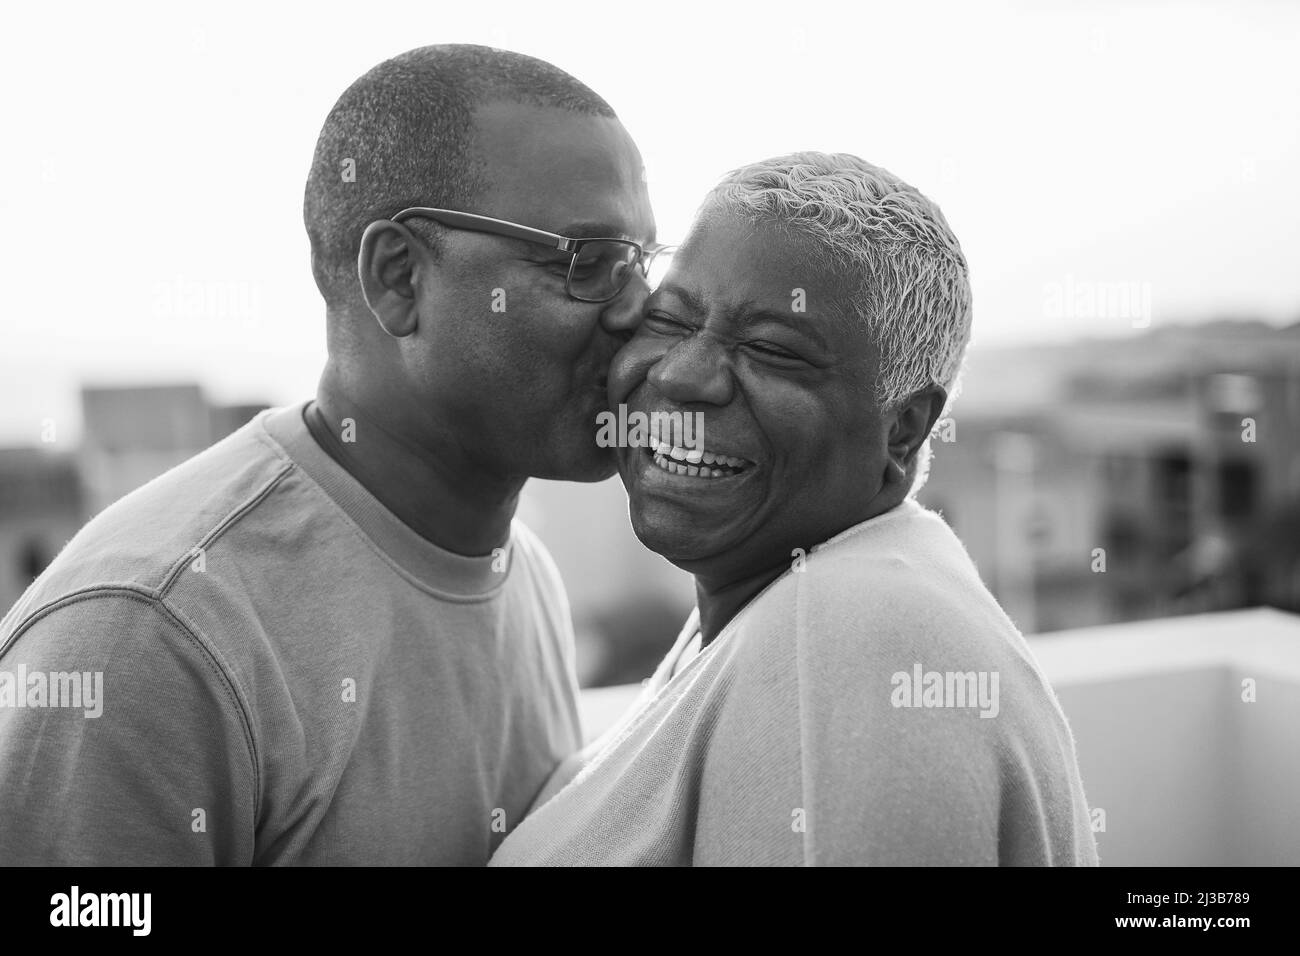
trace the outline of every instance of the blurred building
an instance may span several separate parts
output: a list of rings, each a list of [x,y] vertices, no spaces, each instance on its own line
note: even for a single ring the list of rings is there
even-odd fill
[[[83,436],[79,462],[87,488],[89,508],[94,513],[236,430],[267,405],[212,405],[197,384],[170,385],[127,387],[88,387],[82,389]]]
[[[42,571],[82,524],[85,512],[84,490],[75,456],[39,448],[0,449],[0,616],[7,612],[34,578]]]
[[[932,474],[919,499],[942,513],[963,540],[986,581],[1024,632],[1040,632],[1108,622],[1259,605],[1300,611],[1300,326],[1280,329],[1240,323],[1163,330],[1134,339],[1019,350],[988,356],[974,355],[947,440],[936,440]]]
[[[75,452],[57,452],[42,448],[0,449],[0,613],[7,610],[73,535],[92,516],[121,497],[216,442],[249,421],[265,405],[221,405],[208,402],[198,385],[87,388],[82,389],[83,440]]]

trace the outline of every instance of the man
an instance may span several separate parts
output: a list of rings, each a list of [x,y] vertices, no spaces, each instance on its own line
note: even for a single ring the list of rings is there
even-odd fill
[[[314,402],[265,413],[234,435],[105,510],[75,538],[0,625],[0,864],[482,864],[525,810],[557,762],[580,743],[567,602],[546,550],[513,517],[520,489],[530,476],[590,481],[608,477],[616,463],[594,440],[609,359],[634,326],[647,288],[641,271],[655,231],[638,151],[606,102],[565,72],[530,57],[474,46],[434,46],[411,51],[373,68],[345,92],[324,123],[307,184],[305,210],[315,279],[326,303],[329,358]],[[72,673],[100,710],[70,707]],[[532,231],[624,241],[577,244]]]

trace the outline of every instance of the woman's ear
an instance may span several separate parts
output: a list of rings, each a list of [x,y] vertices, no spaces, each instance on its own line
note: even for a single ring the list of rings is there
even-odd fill
[[[414,281],[414,258],[421,252],[417,241],[405,226],[382,220],[371,223],[364,231],[359,248],[357,265],[360,286],[367,306],[388,335],[401,338],[412,334],[418,327],[418,312]]]
[[[887,480],[897,482],[906,480],[915,457],[935,426],[947,401],[947,390],[935,383],[916,392],[902,404],[894,414],[888,441]]]

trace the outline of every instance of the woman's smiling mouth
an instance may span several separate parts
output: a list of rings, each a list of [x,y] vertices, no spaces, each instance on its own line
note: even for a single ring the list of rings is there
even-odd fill
[[[660,442],[657,446],[647,447],[644,452],[660,470],[677,476],[712,480],[738,476],[754,464],[743,458],[721,454],[696,448],[689,449]]]

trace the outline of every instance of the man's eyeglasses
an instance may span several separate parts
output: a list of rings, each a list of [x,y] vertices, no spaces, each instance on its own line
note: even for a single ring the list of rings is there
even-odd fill
[[[423,207],[410,207],[390,217],[393,222],[415,217],[428,218],[452,228],[497,235],[540,244],[571,254],[566,280],[566,293],[575,300],[591,303],[607,302],[617,297],[637,270],[653,285],[662,274],[675,247],[657,244],[647,247],[630,240],[611,238],[573,238],[494,218],[451,210]]]

